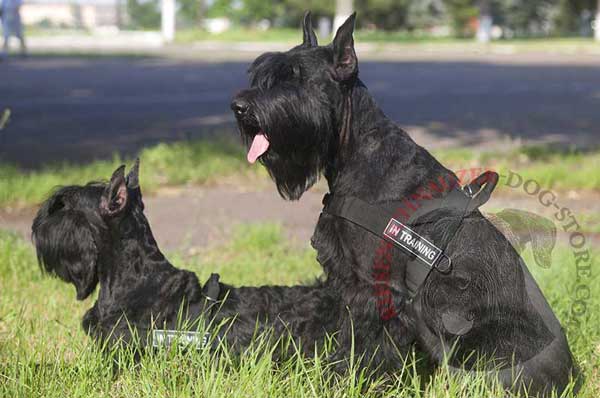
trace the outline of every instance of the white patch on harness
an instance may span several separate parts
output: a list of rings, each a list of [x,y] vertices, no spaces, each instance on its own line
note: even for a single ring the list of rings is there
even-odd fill
[[[152,334],[152,344],[154,347],[165,346],[169,346],[174,342],[181,346],[194,346],[197,348],[205,347],[208,343],[210,336],[208,332],[203,334],[196,332],[186,331],[153,329]]]
[[[384,235],[403,248],[414,255],[429,266],[433,267],[441,255],[442,254],[442,250],[408,227],[395,219],[391,218],[384,231]]]

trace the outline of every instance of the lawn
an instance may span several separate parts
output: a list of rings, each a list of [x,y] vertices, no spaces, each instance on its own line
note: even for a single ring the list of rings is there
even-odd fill
[[[267,174],[263,167],[250,167],[245,159],[245,149],[234,139],[220,139],[165,143],[144,149],[140,153],[143,171],[141,177],[145,192],[151,194],[163,187],[189,185],[201,185],[212,184],[227,177],[238,178],[240,184],[250,176],[266,178]],[[548,147],[530,146],[508,152],[481,152],[463,148],[437,150],[432,152],[442,163],[453,170],[462,170],[474,168],[491,168],[504,175],[508,170],[516,171],[526,179],[535,179],[542,187],[557,190],[582,190],[600,191],[600,151],[590,152],[559,151]],[[39,170],[24,171],[11,164],[0,164],[0,207],[28,207],[40,204],[54,188],[65,183],[80,184],[102,177],[106,178],[122,163],[132,164],[132,159],[124,159],[117,155],[111,160],[92,161],[86,164],[51,164]],[[499,191],[505,188],[500,183]]]
[[[249,168],[245,158],[245,152],[238,143],[225,139],[187,142],[163,143],[142,150],[139,155],[142,165],[141,182],[146,192],[151,193],[162,187],[190,184],[199,185],[211,184],[217,180],[233,175],[244,176],[263,172],[262,168]],[[119,165],[125,163],[132,164],[133,160],[114,155],[113,159],[93,161],[86,164],[73,164],[65,163],[48,165],[39,170],[24,171],[11,164],[0,164],[0,208],[9,206],[18,207],[34,206],[42,202],[55,187],[65,184],[81,184],[101,178],[108,178]]]
[[[587,53],[594,54],[600,53],[599,45],[591,38],[571,37],[526,38],[497,40],[490,43],[480,44],[473,39],[468,39],[449,37],[437,37],[422,33],[414,33],[403,31],[359,30],[353,35],[358,43],[404,45],[411,49],[423,48],[431,51],[436,49],[443,50],[458,50],[465,49],[470,52],[474,50],[488,50],[502,52],[508,51],[517,53],[530,52],[561,54]],[[210,33],[205,30],[192,28],[178,30],[175,41],[179,43],[189,43],[205,41],[240,42],[276,42],[292,44],[297,43],[302,39],[300,29],[276,28],[265,30],[236,27],[220,33]],[[329,43],[333,37],[318,38],[321,44]]]
[[[190,397],[387,397],[493,397],[506,396],[496,387],[486,385],[481,377],[452,375],[442,368],[431,378],[420,372],[419,359],[411,357],[399,372],[366,384],[363,373],[353,368],[345,375],[337,375],[327,371],[328,363],[322,359],[326,353],[318,353],[312,358],[295,357],[281,363],[274,363],[268,355],[263,355],[271,346],[260,340],[239,358],[232,358],[223,353],[218,361],[209,351],[161,350],[144,356],[136,366],[127,352],[102,356],[78,326],[84,311],[92,305],[94,298],[76,303],[74,288],[53,278],[41,275],[31,245],[8,233],[0,233],[0,397]],[[279,226],[270,224],[242,226],[227,245],[208,248],[197,256],[184,258],[172,252],[170,256],[174,264],[195,271],[203,281],[212,272],[220,272],[222,280],[235,284],[295,284],[309,281],[320,274],[313,250],[294,247],[287,243]],[[569,322],[575,282],[574,261],[569,248],[557,248],[554,253],[554,266],[547,270],[531,265],[533,272],[566,330],[574,354],[587,378],[581,397],[596,398],[600,393],[600,382],[598,378],[600,347],[600,285],[595,278],[584,281],[592,291],[586,314],[578,325]],[[113,375],[113,359],[121,363],[121,373]],[[329,350],[336,346],[331,341]]]
[[[531,179],[537,181],[541,187],[558,191],[575,190],[587,190],[596,191],[600,190],[600,151],[585,152],[559,149],[545,146],[526,146],[506,152],[496,152],[476,151],[466,148],[455,148],[432,151],[433,155],[444,165],[455,171],[476,168],[488,168],[506,176],[509,170],[515,172],[523,176],[524,180]],[[499,184],[499,190],[508,189],[503,184]]]

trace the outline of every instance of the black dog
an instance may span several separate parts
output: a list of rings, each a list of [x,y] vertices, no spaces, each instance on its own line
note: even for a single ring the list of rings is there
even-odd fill
[[[381,281],[373,266],[382,244],[382,239],[358,225],[328,212],[327,207],[320,217],[311,241],[326,275],[324,287],[341,295],[339,306],[332,310],[341,314],[349,307],[353,320],[338,318],[340,357],[346,357],[354,334],[357,351],[365,353],[386,370],[402,366],[402,356],[415,341],[436,363],[448,359],[451,366],[473,369],[477,358],[495,360],[501,382],[517,390],[528,388],[530,394],[549,394],[551,388],[564,389],[575,372],[572,357],[562,329],[524,268],[519,256],[500,232],[476,210],[464,217],[456,230],[456,214],[442,209],[429,213],[430,219],[416,230],[419,234],[433,241],[451,239],[446,251],[452,263],[451,273],[431,272],[414,298],[406,285],[407,265],[412,258],[405,251],[393,249],[389,255],[388,282],[390,293],[386,299],[395,312],[393,317],[380,317],[377,293]],[[231,103],[244,141],[249,145],[248,160],[252,163],[258,159],[268,170],[283,198],[296,200],[323,175],[333,197],[357,198],[363,203],[384,208],[409,198],[443,176],[459,179],[416,143],[383,113],[358,77],[358,63],[353,40],[354,14],[339,28],[332,43],[319,47],[307,13],[303,26],[304,42],[286,52],[265,53],[254,61],[249,70],[250,88],[237,94]],[[467,329],[452,328],[453,318],[469,325]],[[319,319],[307,320],[316,326]]]
[[[157,329],[165,334],[157,336],[163,339],[168,338],[168,332],[186,326],[194,331],[201,319],[210,320],[212,325],[219,325],[228,332],[217,331],[233,351],[249,346],[257,331],[268,330],[280,335],[290,332],[295,336],[301,336],[309,353],[314,347],[311,343],[323,339],[326,330],[334,329],[336,316],[329,308],[339,308],[334,296],[320,286],[308,287],[247,287],[235,288],[218,282],[218,276],[214,274],[202,288],[195,274],[175,268],[162,254],[155,241],[148,222],[143,213],[144,206],[138,180],[138,162],[131,171],[125,178],[123,165],[118,168],[108,183],[90,183],[84,186],[69,186],[59,189],[43,204],[33,222],[32,234],[40,263],[47,271],[74,285],[79,300],[85,299],[100,285],[97,301],[83,318],[83,326],[86,332],[101,342],[141,343],[141,347],[157,341],[149,341],[151,331]],[[194,342],[202,345],[203,334]]]

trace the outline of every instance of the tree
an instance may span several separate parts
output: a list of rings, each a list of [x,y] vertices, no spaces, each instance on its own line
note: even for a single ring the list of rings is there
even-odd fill
[[[133,28],[150,29],[157,29],[160,25],[161,18],[160,13],[160,5],[158,0],[127,0],[127,10],[130,17],[131,24]]]
[[[202,19],[205,15],[206,11],[206,4],[205,0],[178,0],[179,8],[179,14],[188,24],[192,24],[196,25],[201,23]]]
[[[426,29],[437,26],[443,25],[447,19],[447,11],[443,0],[424,0],[420,1],[414,0],[410,2],[407,13],[407,26],[409,30],[418,29],[416,30]]]
[[[549,33],[552,23],[552,9],[555,8],[556,0],[530,0],[526,1],[520,0],[502,0],[498,2],[496,9],[497,18],[496,20],[499,25],[509,29],[515,36],[527,36],[545,34]]]
[[[555,27],[555,33],[563,35],[568,34],[579,34],[582,27],[582,23],[589,23],[589,21],[582,21],[582,15],[584,11],[591,13],[597,6],[597,0],[559,0],[558,5],[558,10],[557,15],[554,21]]]
[[[446,5],[454,33],[457,37],[469,37],[473,36],[474,32],[473,26],[471,26],[471,22],[475,20],[479,14],[479,10],[475,1],[473,0],[446,0]]]
[[[377,29],[390,30],[406,29],[408,26],[407,16],[411,0],[355,0],[355,8],[360,16],[359,21],[362,26],[373,24]]]

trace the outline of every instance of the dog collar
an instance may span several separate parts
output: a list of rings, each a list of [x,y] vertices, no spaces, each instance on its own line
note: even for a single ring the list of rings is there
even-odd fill
[[[410,259],[406,269],[406,283],[410,294],[414,297],[434,268],[438,272],[446,274],[452,271],[452,259],[445,252],[465,217],[487,202],[498,181],[498,173],[487,171],[466,186],[461,188],[453,175],[442,191],[435,195],[422,192],[413,194],[401,200],[376,205],[370,204],[356,197],[327,193],[323,200],[323,212],[338,217],[345,219],[386,240],[409,255]],[[451,226],[437,239],[423,236],[416,232],[419,226],[438,221],[440,215],[439,211],[443,211],[446,218],[450,214]]]

